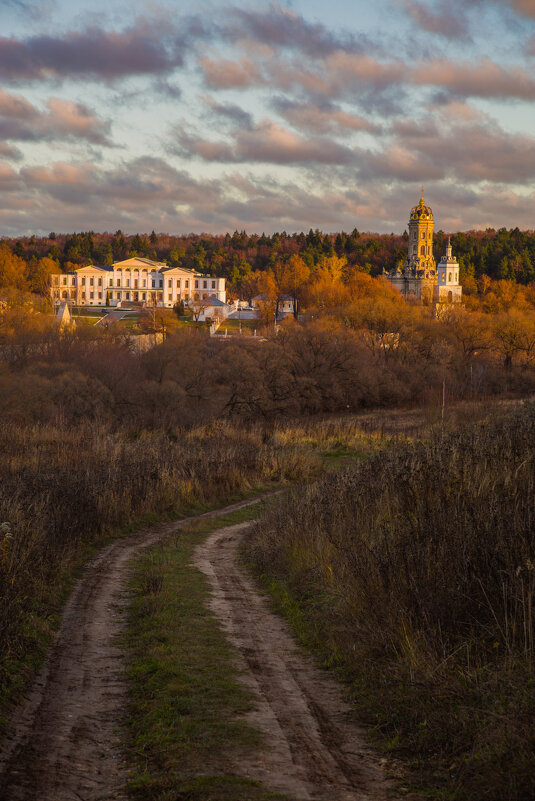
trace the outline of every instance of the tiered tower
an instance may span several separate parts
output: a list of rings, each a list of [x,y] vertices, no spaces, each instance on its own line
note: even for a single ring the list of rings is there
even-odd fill
[[[422,186],[422,194],[418,205],[412,208],[409,221],[409,233],[408,254],[403,266],[385,274],[388,279],[406,298],[410,295],[428,302],[433,301],[434,287],[437,281],[437,271],[436,264],[433,254],[433,231],[434,223],[432,209],[424,203]]]

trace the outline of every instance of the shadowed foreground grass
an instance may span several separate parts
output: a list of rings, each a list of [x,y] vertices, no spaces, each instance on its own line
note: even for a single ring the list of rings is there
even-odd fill
[[[324,663],[340,670],[351,686],[355,704],[364,720],[374,728],[375,744],[406,766],[404,784],[427,798],[444,801],[527,801],[535,796],[535,406],[531,405],[426,442],[402,443],[341,472],[333,473],[280,503],[257,524],[253,538],[248,538],[245,556],[303,641],[314,648]]]
[[[252,708],[249,692],[238,682],[238,674],[233,662],[234,652],[208,606],[209,588],[205,577],[191,565],[194,548],[214,529],[251,519],[259,514],[259,506],[254,506],[215,520],[202,521],[183,530],[169,543],[155,547],[136,560],[131,585],[133,596],[125,639],[131,702],[128,723],[128,748],[133,768],[128,794],[134,799],[168,801],[182,799],[190,801],[265,801],[287,797],[268,792],[258,784],[242,777],[232,763],[242,755],[262,746],[259,734],[243,721],[243,715]]]

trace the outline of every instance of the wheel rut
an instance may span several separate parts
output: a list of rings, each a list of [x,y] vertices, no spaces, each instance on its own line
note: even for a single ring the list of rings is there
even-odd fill
[[[196,550],[195,564],[208,578],[212,587],[211,606],[238,652],[243,683],[251,690],[255,699],[255,707],[248,717],[251,724],[263,733],[265,749],[236,766],[241,774],[260,781],[273,791],[287,793],[300,801],[382,801],[387,798],[388,785],[377,759],[365,746],[363,730],[350,721],[350,709],[343,699],[340,687],[324,672],[320,670],[295,642],[284,622],[270,610],[265,600],[256,590],[251,580],[236,563],[236,550],[252,524],[244,523],[216,531]]]
[[[258,502],[263,498],[256,498],[184,520],[160,524],[114,542],[103,549],[88,565],[82,577],[75,585],[63,612],[61,625],[46,662],[25,702],[16,713],[0,749],[0,801],[125,801],[124,789],[127,779],[127,768],[120,746],[121,728],[125,719],[127,704],[123,656],[116,639],[124,627],[129,598],[127,587],[129,562],[140,550],[164,540],[193,520],[224,515]]]

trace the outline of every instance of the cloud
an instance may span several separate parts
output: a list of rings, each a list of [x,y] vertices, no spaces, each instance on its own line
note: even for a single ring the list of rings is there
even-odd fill
[[[220,103],[212,97],[205,97],[204,102],[210,109],[214,116],[228,121],[234,126],[245,128],[251,128],[253,124],[253,118],[251,114],[239,106],[231,104]]]
[[[419,63],[411,72],[411,79],[417,85],[436,86],[462,97],[471,97],[517,99],[526,101],[535,99],[535,79],[525,70],[520,67],[508,68],[502,67],[488,59],[481,59],[478,63],[451,61],[444,59],[437,59]]]
[[[498,0],[511,7],[517,14],[531,18],[535,20],[535,4],[534,0]]]
[[[273,102],[273,106],[281,116],[289,122],[293,127],[310,133],[322,135],[330,134],[339,136],[362,131],[370,133],[380,133],[381,127],[371,122],[360,116],[345,111],[333,104],[328,102],[319,105],[311,103],[293,101],[284,97],[278,97]]]
[[[233,8],[230,13],[230,20],[223,28],[223,32],[229,38],[236,41],[248,36],[256,43],[266,44],[278,50],[282,48],[299,51],[314,59],[323,57],[336,51],[359,52],[368,44],[367,37],[346,33],[336,34],[320,23],[312,23],[291,9],[278,3],[272,3],[267,10]]]
[[[204,35],[201,29],[190,21],[185,23],[178,32],[173,26],[160,19],[148,20],[139,17],[132,26],[122,31],[109,31],[95,26],[79,31],[69,31],[56,35],[43,34],[21,39],[10,37],[0,37],[0,78],[6,81],[39,80],[50,78],[63,78],[94,79],[99,77],[112,80],[132,75],[164,75],[183,65],[184,55],[189,37],[193,30],[198,37]]]
[[[17,148],[5,142],[0,142],[0,158],[13,160],[18,161],[22,159],[23,155],[21,151]]]
[[[418,0],[408,0],[405,4],[405,10],[421,29],[446,38],[466,41],[471,39],[468,30],[468,22],[462,7],[453,4],[444,0],[439,4],[436,10],[428,5]]]
[[[47,112],[40,111],[22,96],[12,94],[0,89],[0,137],[5,140],[24,141],[52,141],[65,139],[84,140],[93,144],[110,146],[113,142],[109,139],[110,123],[101,120],[86,105],[51,97],[47,102]]]
[[[232,142],[209,140],[190,134],[184,128],[178,133],[179,153],[198,156],[207,161],[238,163],[248,162],[257,163],[271,163],[281,165],[318,164],[348,164],[356,160],[353,150],[324,137],[314,137],[308,138],[298,135],[274,122],[266,120],[250,128],[236,131]]]
[[[355,225],[361,230],[401,231],[406,227],[408,211],[417,199],[416,189],[408,190],[406,182],[377,180],[364,184],[346,167],[330,167],[325,171],[304,172],[301,181],[278,179],[271,170],[255,174],[251,172],[226,172],[218,177],[205,180],[193,176],[186,170],[175,169],[167,160],[146,157],[125,162],[109,169],[87,162],[61,162],[24,168],[17,172],[10,165],[0,162],[0,187],[8,200],[0,211],[0,224],[5,235],[80,230],[80,219],[89,230],[149,231],[153,229],[178,233],[193,231],[221,232],[245,227],[251,232],[283,230],[299,231],[317,227],[325,231],[351,230]],[[447,230],[506,225],[531,227],[535,212],[535,193],[523,194],[504,186],[483,184],[476,188],[461,184],[457,181],[431,181],[426,188],[426,198],[432,205],[437,225]]]
[[[396,139],[393,149],[400,153],[407,152],[407,164],[412,163],[412,171],[416,181],[421,174],[422,179],[448,177],[464,183],[512,183],[520,185],[532,182],[535,177],[535,137],[505,132],[494,120],[466,121],[451,119],[446,113],[436,122],[430,121],[419,125],[413,122],[399,123],[393,128]],[[376,155],[377,163],[371,166],[371,175],[387,175],[389,170],[400,178],[404,177],[401,171],[395,171],[395,163],[390,160],[391,152],[387,151]],[[433,176],[432,169],[437,172]]]
[[[204,55],[198,60],[204,76],[205,83],[213,89],[242,89],[251,87],[253,85],[265,82],[258,67],[249,58],[244,58],[239,61],[234,61],[226,59],[212,59]]]

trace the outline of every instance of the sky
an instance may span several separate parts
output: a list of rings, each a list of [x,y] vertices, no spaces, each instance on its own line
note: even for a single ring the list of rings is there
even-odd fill
[[[176,0],[0,0],[0,237],[87,230],[116,232],[223,233],[237,229],[253,233],[301,230],[402,232],[422,190],[433,211],[436,228],[449,232],[488,227],[535,228],[535,0],[290,0],[283,2]]]

